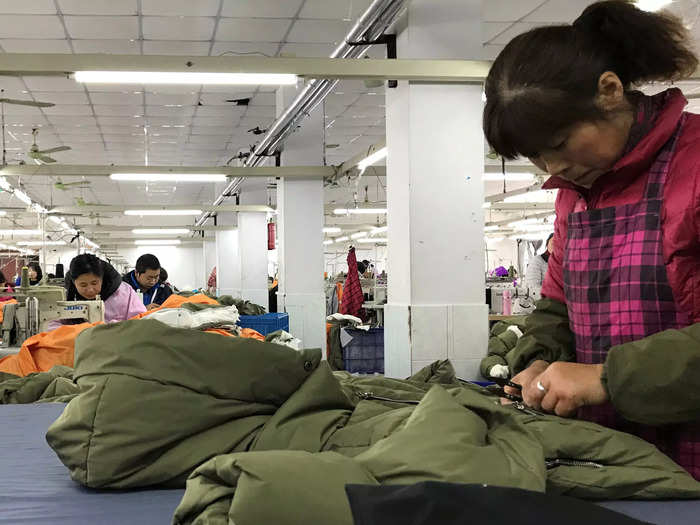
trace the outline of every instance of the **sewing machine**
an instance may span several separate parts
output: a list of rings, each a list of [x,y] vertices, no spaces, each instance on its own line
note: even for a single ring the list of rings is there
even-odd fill
[[[95,300],[85,301],[66,301],[66,289],[60,286],[48,286],[43,283],[29,287],[28,270],[25,266],[22,270],[21,285],[17,287],[13,295],[18,304],[5,304],[3,309],[2,336],[0,347],[21,346],[26,339],[43,331],[47,330],[49,322],[56,320],[68,320],[72,319],[85,320],[90,323],[104,322],[104,302],[100,300],[99,295]]]

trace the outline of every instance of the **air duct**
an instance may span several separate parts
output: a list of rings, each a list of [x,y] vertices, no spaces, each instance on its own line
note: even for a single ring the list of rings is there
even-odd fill
[[[278,151],[284,141],[294,130],[325,98],[333,89],[339,81],[331,79],[311,79],[292,103],[273,124],[245,162],[245,167],[256,167],[263,163],[267,157]],[[358,58],[368,51],[374,41],[383,35],[394,23],[409,0],[374,0],[345,37],[343,42],[335,49],[329,58],[344,58],[349,59]],[[226,188],[213,203],[214,206],[220,205],[224,200],[238,191],[244,179],[236,178],[230,182]],[[197,220],[196,225],[201,226],[212,214],[207,212]]]

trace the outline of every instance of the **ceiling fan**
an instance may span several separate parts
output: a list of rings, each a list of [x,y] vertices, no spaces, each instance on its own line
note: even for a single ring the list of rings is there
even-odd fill
[[[90,186],[91,182],[86,180],[65,183],[60,180],[62,179],[56,179],[58,180],[54,183],[54,187],[59,190],[67,191],[73,188],[86,188]]]
[[[38,128],[32,129],[33,143],[27,155],[34,160],[37,164],[48,163],[53,163],[58,162],[47,154],[70,150],[71,150],[71,146],[60,146],[44,150],[40,150],[36,142],[38,133],[39,132]]]
[[[2,131],[2,165],[3,167],[7,165],[6,160],[5,118],[5,104],[19,105],[43,108],[49,107],[53,107],[55,103],[27,100],[23,100],[7,98],[4,97],[4,89],[0,89],[0,116]]]

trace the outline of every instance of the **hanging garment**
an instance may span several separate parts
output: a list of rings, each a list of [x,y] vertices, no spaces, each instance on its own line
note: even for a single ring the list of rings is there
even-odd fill
[[[348,275],[345,283],[340,313],[349,315],[359,316],[364,300],[363,294],[359,278],[355,248],[350,248],[347,259],[348,267]]]
[[[568,232],[564,260],[564,288],[571,327],[576,339],[576,355],[578,363],[599,364],[604,362],[610,348],[671,329],[679,329],[690,325],[690,319],[678,306],[668,279],[663,250],[661,216],[665,183],[681,131],[686,119],[685,115],[680,119],[675,132],[661,150],[650,170],[644,198],[637,203],[588,211],[586,202],[582,197],[568,220]],[[700,424],[692,423],[656,427],[644,426],[624,420],[610,403],[597,407],[584,407],[580,412],[580,417],[639,436],[655,445],[689,471],[696,479],[700,479]]]

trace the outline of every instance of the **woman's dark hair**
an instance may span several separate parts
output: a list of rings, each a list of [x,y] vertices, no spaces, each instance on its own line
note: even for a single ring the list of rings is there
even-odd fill
[[[42,280],[43,276],[43,272],[38,262],[34,261],[30,261],[27,265],[27,267],[33,269],[36,273],[36,278],[30,281],[34,282],[38,282]]]
[[[70,264],[69,270],[71,278],[74,280],[81,275],[90,273],[102,278],[104,277],[105,267],[105,263],[94,255],[85,253],[74,257]]]
[[[549,26],[536,28],[514,38],[497,57],[485,81],[486,104],[484,109],[483,126],[487,141],[494,150],[504,158],[513,159],[519,156],[537,157],[542,150],[552,147],[557,135],[577,122],[604,120],[608,115],[595,104],[600,76],[608,70],[616,73],[626,90],[642,82],[679,80],[693,74],[699,62],[693,53],[688,32],[680,19],[668,13],[642,11],[626,0],[609,0],[590,5],[572,25]]]
[[[160,283],[166,283],[168,279],[168,275],[167,271],[163,268],[161,266],[160,271],[160,277],[159,279]]]

